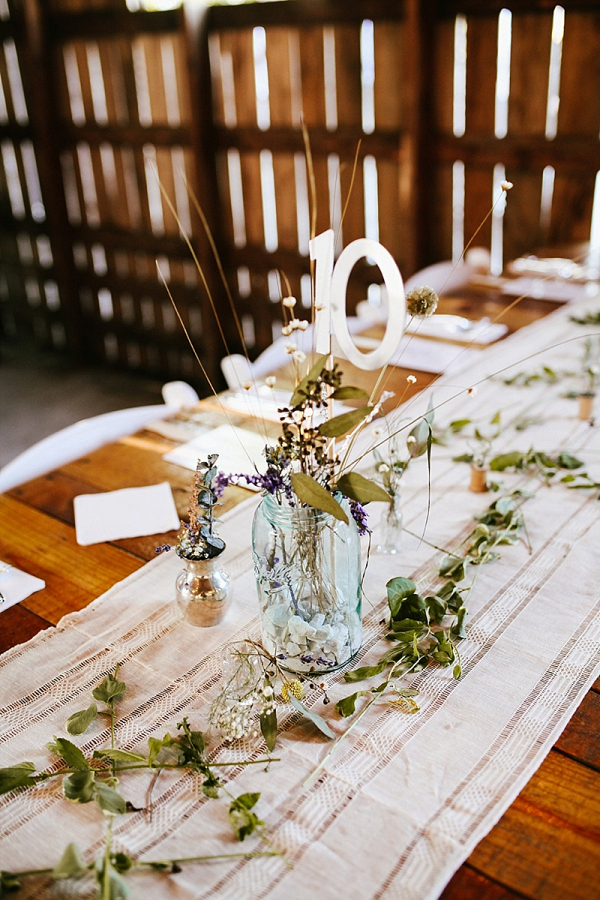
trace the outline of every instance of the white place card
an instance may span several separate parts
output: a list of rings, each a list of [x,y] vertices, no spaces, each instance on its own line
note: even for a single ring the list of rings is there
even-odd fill
[[[0,562],[0,613],[25,599],[32,594],[45,588],[45,582],[41,579],[31,575],[11,566],[4,568],[4,563]]]
[[[180,523],[170,485],[166,482],[160,484],[134,488],[128,488],[110,492],[78,495],[74,499],[76,535],[78,544],[87,545],[106,541],[157,534],[176,529]]]
[[[218,453],[217,469],[227,474],[237,474],[242,473],[253,474],[257,469],[262,472],[267,468],[263,452],[266,442],[274,443],[274,440],[267,440],[264,436],[245,429],[229,425],[223,425],[213,429],[208,433],[176,448],[165,455],[162,459],[195,471],[199,459],[206,460],[209,454]]]

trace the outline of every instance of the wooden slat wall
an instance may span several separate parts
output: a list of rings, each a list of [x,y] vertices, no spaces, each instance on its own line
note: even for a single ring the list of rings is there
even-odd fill
[[[370,203],[378,228],[370,234],[380,239],[394,255],[405,273],[415,267],[408,197],[402,197],[400,173],[401,149],[405,138],[407,69],[405,47],[407,16],[404,3],[384,1],[351,5],[335,0],[325,3],[294,0],[252,6],[211,8],[208,21],[221,210],[226,222],[227,245],[222,249],[231,281],[244,319],[254,333],[254,353],[268,345],[281,320],[279,280],[284,272],[297,299],[304,298],[305,308],[299,314],[309,316],[308,255],[309,211],[308,176],[301,123],[305,122],[310,142],[317,196],[316,233],[333,226],[339,234],[336,250],[367,233],[364,164],[376,175],[376,191],[371,190]],[[366,264],[357,267],[348,291],[349,310],[364,296],[369,282],[380,282],[379,270]],[[277,226],[263,220],[263,193],[268,197],[273,184]],[[363,87],[361,72],[372,58],[374,65],[373,93]],[[363,105],[371,95],[372,108],[364,122]],[[361,33],[372,49],[361,49]],[[267,97],[260,77],[269,82]],[[346,210],[341,229],[338,221],[345,206]],[[358,160],[350,192],[357,149]]]
[[[208,374],[219,386],[218,359],[241,343],[202,228],[189,203],[181,172],[197,192],[212,229],[252,354],[269,345],[280,321],[281,272],[297,297],[309,301],[307,170],[301,124],[304,120],[310,136],[317,194],[316,232],[333,225],[340,233],[337,250],[367,233],[378,237],[396,258],[405,277],[430,262],[458,255],[491,208],[501,168],[514,185],[504,217],[500,205],[478,234],[476,242],[492,248],[495,267],[538,244],[588,241],[600,154],[600,12],[593,0],[565,0],[564,36],[548,0],[300,0],[213,7],[201,15],[197,34],[187,27],[182,12],[127,13],[124,0],[20,0],[16,17],[10,1],[0,21],[0,146],[0,319],[5,331],[29,330],[58,346],[67,345],[90,358],[203,383],[155,268],[158,258]],[[496,130],[496,90],[500,10],[510,10],[510,82],[505,135]],[[154,169],[187,226],[218,307],[226,340],[222,341],[207,297],[169,206],[159,194]],[[456,24],[467,32],[463,128],[456,126]],[[349,311],[381,277],[367,262],[355,268],[348,293]],[[22,72],[28,114],[16,112],[9,71],[14,45]],[[547,114],[550,59],[560,60],[555,127]],[[42,202],[32,205],[36,185],[25,174],[26,163],[37,157]],[[352,191],[349,186],[359,141],[358,161]]]
[[[435,54],[436,206],[445,211],[451,208],[454,163],[464,163],[464,242],[468,241],[498,195],[494,188],[494,167],[504,165],[507,179],[514,183],[503,220],[496,223],[496,234],[493,240],[491,219],[477,236],[477,245],[495,246],[496,266],[542,244],[589,242],[596,175],[600,168],[600,8],[594,3],[564,1],[564,36],[552,4],[537,0],[505,3],[443,0],[438,5]],[[506,136],[495,132],[496,86],[500,9],[512,11],[510,27],[510,88]],[[457,16],[466,26],[466,78],[464,134],[456,133],[453,127],[453,95],[455,71],[454,39]],[[436,259],[452,256],[452,217],[444,213],[432,232],[432,246]],[[558,115],[554,128],[547,110],[552,46],[559,65],[557,88]]]
[[[40,185],[43,180],[39,165],[40,155],[32,120],[26,68],[23,51],[23,25],[11,5],[3,6],[0,16],[0,333],[10,337],[17,334],[33,335],[42,342],[61,348],[68,342],[62,307],[64,299],[57,270],[55,248],[51,236],[47,198]]]

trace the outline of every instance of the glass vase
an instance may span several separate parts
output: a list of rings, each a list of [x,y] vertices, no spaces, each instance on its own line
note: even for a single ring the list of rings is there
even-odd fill
[[[348,524],[336,519],[329,514],[313,508],[293,508],[278,504],[270,494],[262,499],[254,517],[252,538],[254,569],[257,583],[263,643],[268,652],[279,659],[282,667],[293,672],[324,673],[345,665],[359,650],[362,636],[360,546],[358,530],[345,501],[342,505],[348,516]]]
[[[218,558],[199,560],[184,559],[185,567],[178,575],[176,581],[176,600],[187,622],[195,626],[208,627],[218,624],[224,617],[231,603],[232,595],[229,575],[220,567]]]
[[[388,554],[395,554],[400,553],[402,544],[402,529],[403,519],[399,486],[397,484],[391,495],[392,499],[390,503],[385,505],[380,520],[377,534],[378,540],[376,547],[377,553]]]

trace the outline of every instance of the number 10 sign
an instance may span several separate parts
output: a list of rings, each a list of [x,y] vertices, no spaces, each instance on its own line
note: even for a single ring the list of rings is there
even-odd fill
[[[315,350],[321,354],[331,353],[332,336],[335,332],[341,354],[359,369],[372,370],[383,367],[391,361],[400,343],[405,326],[406,304],[403,282],[399,269],[390,253],[379,243],[371,239],[364,238],[353,241],[343,250],[334,266],[334,232],[330,229],[310,240],[310,258],[316,262],[315,285]],[[361,259],[367,257],[372,259],[380,269],[387,292],[388,302],[388,319],[385,333],[380,345],[369,353],[362,353],[355,345],[350,335],[346,318],[346,294],[348,281],[354,265]]]

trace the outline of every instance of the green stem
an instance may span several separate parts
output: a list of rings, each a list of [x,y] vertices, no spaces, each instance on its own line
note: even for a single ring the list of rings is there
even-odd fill
[[[105,843],[102,890],[102,900],[110,900],[110,877],[111,861],[112,835],[113,815],[110,815],[108,822]]]
[[[268,857],[278,855],[282,855],[281,851],[252,851],[233,853],[216,854],[172,859],[168,860],[148,861],[133,861],[133,867],[153,867],[157,865],[164,865],[166,866],[179,865],[222,859],[249,858],[258,857]]]

